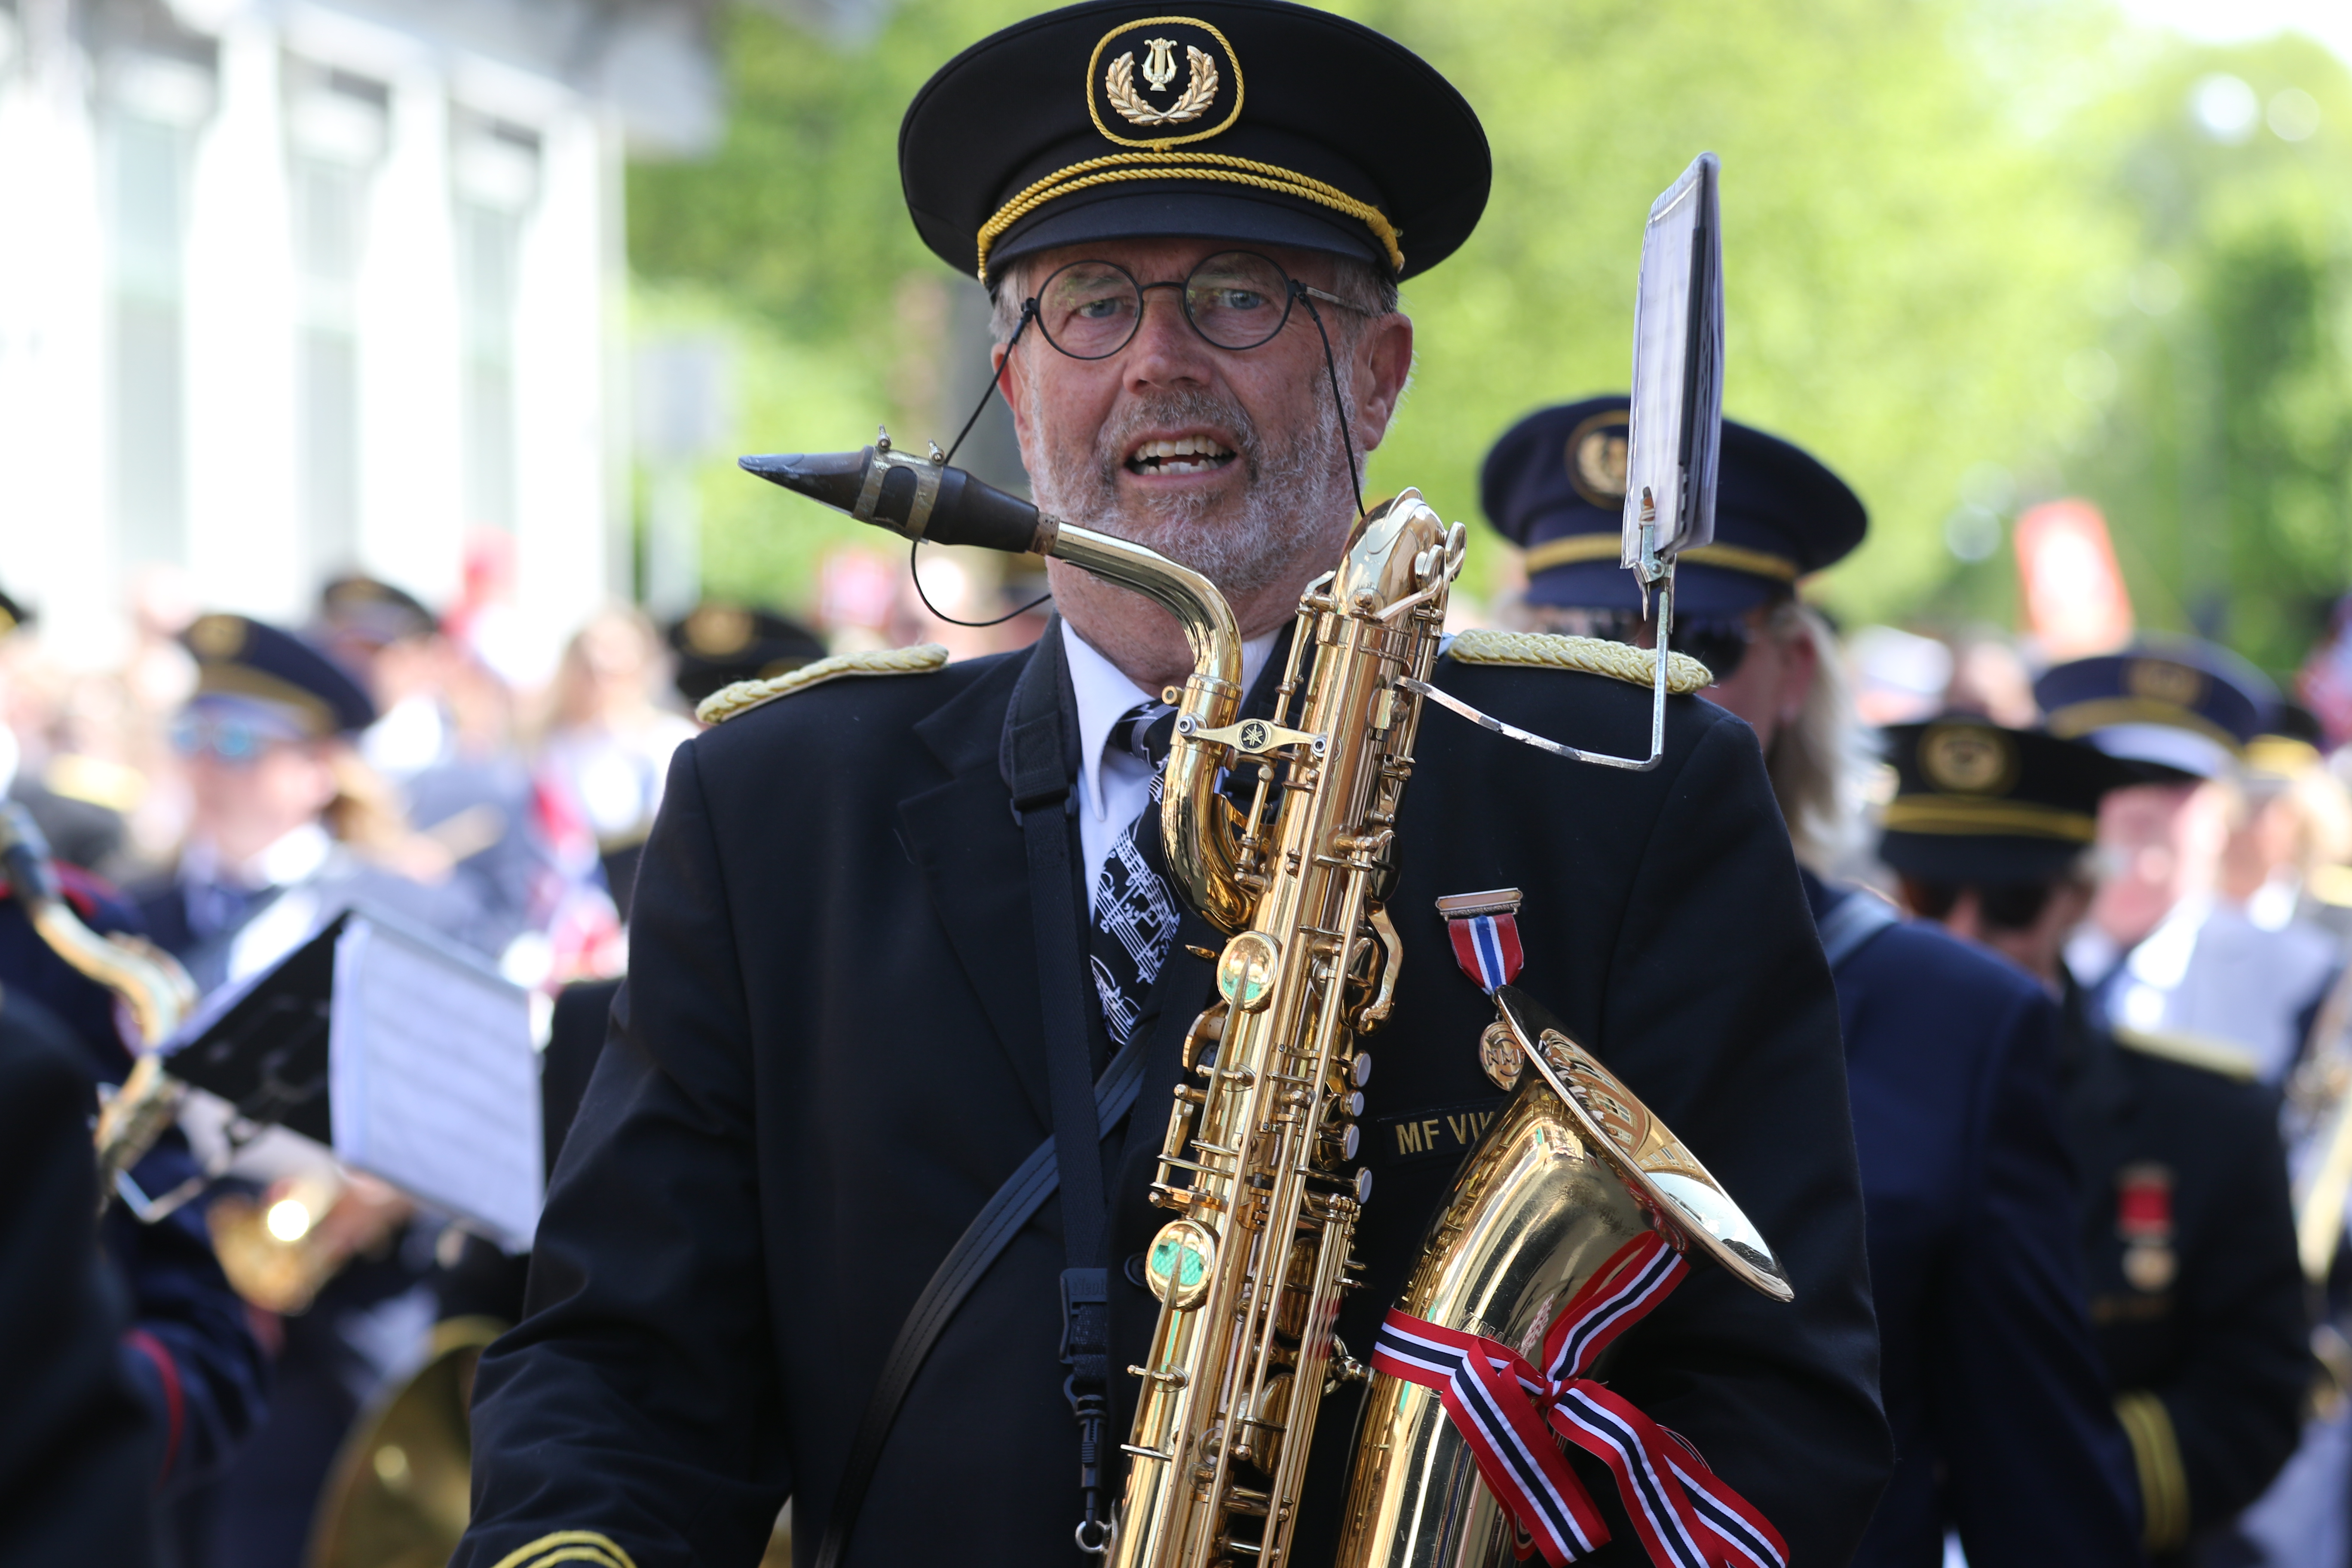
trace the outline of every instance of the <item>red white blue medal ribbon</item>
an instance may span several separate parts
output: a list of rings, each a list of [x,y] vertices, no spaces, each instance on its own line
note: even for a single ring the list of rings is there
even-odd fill
[[[1658,1568],[1788,1568],[1786,1544],[1759,1512],[1710,1471],[1689,1445],[1585,1373],[1605,1348],[1664,1299],[1688,1272],[1687,1263],[1654,1232],[1625,1245],[1572,1299],[1545,1335],[1542,1371],[1496,1341],[1440,1327],[1399,1310],[1390,1311],[1375,1344],[1372,1369],[1432,1390],[1471,1450],[1487,1486],[1518,1526],[1520,1558],[1538,1551],[1553,1568],[1575,1562],[1611,1539],[1592,1499],[1568,1462],[1558,1438],[1575,1444],[1607,1468],[1652,1562]]]
[[[1516,913],[1523,896],[1517,889],[1444,896],[1436,900],[1440,915],[1447,921],[1452,946],[1462,971],[1488,994],[1515,979],[1522,966],[1524,956],[1516,925]]]

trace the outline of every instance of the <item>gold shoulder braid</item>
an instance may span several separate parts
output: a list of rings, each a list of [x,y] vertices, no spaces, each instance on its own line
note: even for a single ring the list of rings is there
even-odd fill
[[[1655,679],[1655,652],[1605,639],[1553,634],[1473,628],[1454,636],[1446,651],[1460,663],[1546,668],[1599,675],[1646,688]],[[1714,675],[1703,663],[1686,654],[1672,652],[1668,660],[1668,690],[1677,696],[1696,692],[1713,683]]]
[[[821,659],[772,678],[735,682],[703,700],[696,708],[696,717],[704,723],[715,725],[751,710],[840,677],[929,673],[945,666],[950,657],[946,647],[934,642],[897,648],[841,655]]]
[[[2129,1440],[2144,1500],[2145,1546],[2151,1552],[2175,1551],[2187,1544],[2189,1527],[2189,1499],[2182,1457],[2169,1413],[2158,1396],[2146,1390],[2132,1390],[2116,1397],[2116,1411]]]
[[[562,1563],[582,1564],[586,1568],[635,1568],[634,1561],[627,1552],[607,1536],[593,1531],[575,1530],[549,1533],[501,1559],[497,1568],[553,1568]]]

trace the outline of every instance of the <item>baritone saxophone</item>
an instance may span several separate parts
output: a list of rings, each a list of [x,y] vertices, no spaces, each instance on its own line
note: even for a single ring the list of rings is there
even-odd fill
[[[749,471],[908,538],[1044,554],[1076,564],[1158,602],[1183,626],[1195,664],[1184,685],[1163,694],[1177,711],[1160,807],[1171,878],[1191,905],[1228,937],[1216,963],[1217,1000],[1191,1025],[1149,1200],[1171,1215],[1146,1251],[1145,1279],[1160,1303],[1128,1442],[1129,1472],[1105,1552],[1116,1568],[1273,1567],[1288,1563],[1318,1413],[1328,1394],[1376,1378],[1331,1332],[1360,1265],[1349,1247],[1371,1175],[1355,1164],[1370,1058],[1358,1042],[1389,1017],[1403,953],[1391,914],[1398,811],[1466,535],[1407,489],[1359,522],[1338,564],[1305,590],[1270,718],[1241,720],[1241,638],[1232,610],[1213,583],[1149,549],[1059,521],[943,463],[892,450],[887,436],[860,452],[744,458]],[[1496,1324],[1531,1320],[1629,1233],[1645,1226],[1735,1264],[1785,1297],[1770,1252],[1710,1177],[1605,1069],[1522,1004],[1513,1043],[1537,1069],[1465,1164],[1465,1185],[1437,1221],[1412,1291],[1422,1310]],[[1370,1548],[1433,1473],[1460,1486],[1459,1446],[1407,1390],[1405,1427],[1367,1426],[1349,1499],[1349,1561],[1456,1562]],[[1609,1085],[1622,1148],[1577,1098],[1569,1051]],[[1392,1461],[1409,1450],[1441,1468],[1407,1475]]]

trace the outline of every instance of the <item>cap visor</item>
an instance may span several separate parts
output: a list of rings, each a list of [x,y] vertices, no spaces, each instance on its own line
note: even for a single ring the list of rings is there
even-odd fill
[[[1642,608],[1642,595],[1632,573],[1609,561],[1578,562],[1542,572],[1530,580],[1524,598],[1528,605],[1631,611]],[[1782,585],[1751,574],[1696,564],[1678,567],[1675,579],[1675,606],[1678,620],[1742,615],[1782,589]]]
[[[2054,840],[2010,836],[1947,835],[1889,831],[1882,835],[1879,858],[1897,873],[1944,883],[1991,885],[2049,881],[2066,874],[2089,846]]]

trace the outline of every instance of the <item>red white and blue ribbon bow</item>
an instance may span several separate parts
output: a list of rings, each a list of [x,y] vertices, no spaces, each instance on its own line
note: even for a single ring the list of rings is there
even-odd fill
[[[1442,896],[1437,901],[1438,911],[1447,921],[1453,950],[1464,973],[1488,994],[1517,978],[1524,959],[1515,918],[1523,896],[1518,889]]]
[[[1391,1310],[1376,1341],[1372,1369],[1432,1390],[1472,1452],[1488,1488],[1518,1525],[1520,1558],[1538,1551],[1553,1568],[1575,1562],[1611,1539],[1591,1495],[1570,1467],[1558,1439],[1570,1441],[1607,1467],[1652,1562],[1658,1568],[1787,1568],[1787,1547],[1769,1521],[1705,1466],[1694,1448],[1586,1373],[1601,1351],[1672,1292],[1689,1268],[1654,1232],[1628,1242],[1572,1299],[1544,1336],[1542,1370],[1495,1340],[1439,1327],[1400,1310]]]

